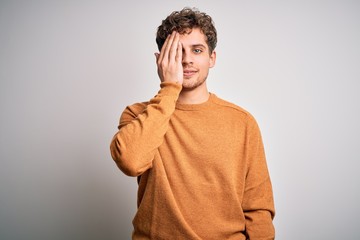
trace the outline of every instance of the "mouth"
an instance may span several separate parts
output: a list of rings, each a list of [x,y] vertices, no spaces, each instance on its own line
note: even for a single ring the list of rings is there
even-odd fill
[[[183,76],[187,78],[191,77],[197,73],[197,70],[189,69],[184,69],[183,72]]]

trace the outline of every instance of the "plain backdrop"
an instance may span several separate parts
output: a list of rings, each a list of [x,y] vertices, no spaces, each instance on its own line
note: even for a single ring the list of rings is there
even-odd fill
[[[136,102],[148,100],[156,94],[159,88],[154,55],[157,50],[154,32],[167,15],[186,6],[195,7],[213,16],[218,32],[217,65],[209,72],[208,85],[211,92],[248,110],[255,116],[261,128],[274,190],[277,215],[274,221],[278,240],[360,239],[358,217],[360,213],[360,150],[359,138],[360,130],[360,2],[355,0],[321,1],[316,0],[250,1],[167,1],[163,0],[143,1],[67,1],[40,0],[26,1],[8,1],[0,0],[0,239],[5,240],[130,239],[132,228],[131,222],[136,210],[137,179],[126,176],[117,168],[110,155],[109,148],[110,140],[116,132],[120,114],[126,106]]]

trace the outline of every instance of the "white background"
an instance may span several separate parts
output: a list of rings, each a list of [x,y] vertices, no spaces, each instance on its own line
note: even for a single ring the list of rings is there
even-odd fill
[[[353,0],[323,1],[167,1],[163,0],[145,1],[0,1],[0,234],[0,240],[75,239],[130,239],[132,228],[131,222],[136,210],[136,179],[125,176],[117,168],[110,156],[109,149],[110,140],[116,131],[120,114],[127,105],[150,99],[159,89],[154,53],[157,49],[155,42],[155,33],[158,26],[167,15],[186,6],[197,7],[213,16],[218,32],[217,63],[210,73],[208,84],[211,92],[250,111],[258,121],[262,132],[274,189],[277,214],[274,222],[279,240],[360,239],[360,234],[358,217],[360,213],[359,141],[360,127],[360,2]]]

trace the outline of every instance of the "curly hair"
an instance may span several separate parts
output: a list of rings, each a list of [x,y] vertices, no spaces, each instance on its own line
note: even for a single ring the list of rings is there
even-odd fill
[[[195,9],[185,7],[180,11],[175,11],[170,14],[162,23],[158,28],[156,36],[156,43],[160,52],[168,35],[175,31],[179,32],[181,34],[190,33],[193,28],[199,28],[206,37],[206,41],[209,48],[210,53],[212,53],[216,46],[217,42],[217,32],[212,19],[210,16],[203,12],[201,12]]]

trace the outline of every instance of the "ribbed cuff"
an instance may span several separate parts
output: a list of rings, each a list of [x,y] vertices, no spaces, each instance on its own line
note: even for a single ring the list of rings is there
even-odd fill
[[[160,85],[161,89],[159,90],[158,95],[163,96],[176,96],[176,100],[177,99],[182,89],[182,85],[174,82],[162,82]]]

